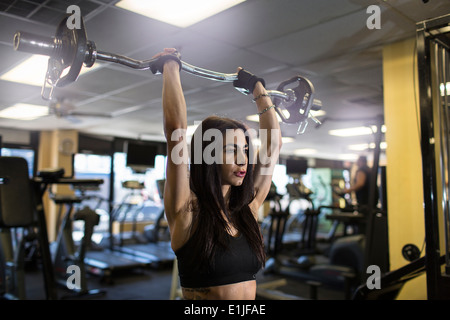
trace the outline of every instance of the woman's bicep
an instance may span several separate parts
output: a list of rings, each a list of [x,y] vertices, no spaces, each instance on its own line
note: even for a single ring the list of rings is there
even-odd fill
[[[185,207],[190,195],[188,168],[188,153],[186,141],[183,138],[175,143],[172,141],[168,141],[168,151],[166,169],[166,180],[164,194],[164,203],[166,215],[169,223],[174,220],[179,212]]]
[[[270,162],[264,165],[258,163],[255,168],[254,181],[255,197],[251,204],[253,212],[257,212],[259,208],[265,200],[270,190],[272,182],[273,173],[275,166],[278,161],[278,154],[273,154],[274,158],[270,159]]]

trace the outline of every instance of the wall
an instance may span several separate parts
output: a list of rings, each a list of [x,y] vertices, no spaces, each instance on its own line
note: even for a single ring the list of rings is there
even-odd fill
[[[383,50],[384,113],[387,130],[386,135],[387,148],[386,152],[387,164],[387,178],[388,216],[390,260],[391,271],[408,263],[401,254],[402,247],[406,244],[411,243],[422,249],[425,236],[424,224],[422,174],[421,160],[418,99],[416,103],[415,95],[418,91],[417,70],[415,51],[415,39],[410,39],[386,46]],[[397,299],[427,299],[425,275],[407,283]]]
[[[37,159],[38,163],[37,171],[49,168],[65,168],[65,176],[72,176],[72,154],[78,149],[77,145],[78,141],[78,132],[74,130],[55,130],[53,131],[42,131],[40,135],[40,145]],[[52,201],[50,201],[47,192],[44,196],[44,207],[46,214],[49,241],[53,241],[56,240],[56,225],[58,209]],[[56,185],[52,188],[53,192],[68,194],[73,193],[69,186],[65,185]]]
[[[2,138],[2,142],[4,143],[17,144],[30,145],[31,142],[30,137],[30,132],[25,130],[20,130],[5,128],[0,128],[0,135]]]

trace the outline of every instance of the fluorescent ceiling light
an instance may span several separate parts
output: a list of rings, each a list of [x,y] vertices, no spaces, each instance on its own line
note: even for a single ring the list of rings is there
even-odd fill
[[[47,70],[49,57],[41,55],[33,55],[28,59],[24,61],[15,67],[0,76],[0,80],[15,82],[29,85],[38,86],[43,86],[45,77]],[[82,67],[80,74],[81,75],[94,69],[101,65],[97,63],[90,68]],[[63,76],[68,72],[68,68],[64,70],[62,76]]]
[[[36,86],[41,86],[43,85],[47,69],[48,57],[40,55],[34,55],[18,65],[1,76],[0,79],[3,80],[21,83]]]
[[[347,137],[350,136],[369,135],[373,133],[370,127],[353,127],[355,128],[350,128],[331,130],[330,129],[329,134],[335,136]]]
[[[363,151],[369,149],[374,149],[375,147],[375,143],[369,143],[371,144],[365,143],[361,144],[349,145],[348,148],[349,150],[358,151]],[[380,149],[385,150],[387,147],[387,143],[385,142],[381,142],[380,145]]]
[[[370,127],[366,126],[361,126],[363,127],[357,127],[340,129],[330,130],[329,133],[330,135],[344,137],[356,136],[365,135],[370,135],[377,132],[377,127],[375,126]],[[381,129],[382,132],[385,133],[386,129],[385,125],[383,125]]]
[[[188,0],[131,0],[122,0],[117,3],[116,6],[148,17],[174,25],[180,27],[187,27],[198,22],[245,1],[246,0]]]
[[[282,137],[282,143],[291,143],[295,141],[295,138],[291,137]]]
[[[4,109],[0,111],[0,117],[5,118],[19,120],[33,120],[40,117],[48,115],[48,108],[49,107],[45,106],[26,104],[19,103],[12,106]]]
[[[295,155],[300,156],[308,155],[312,155],[317,153],[317,149],[305,148],[303,149],[296,149],[294,152]]]

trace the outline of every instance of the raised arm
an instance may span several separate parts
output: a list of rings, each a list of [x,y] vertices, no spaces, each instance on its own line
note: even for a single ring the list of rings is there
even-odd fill
[[[280,150],[282,145],[281,132],[274,105],[265,88],[264,79],[258,78],[244,70],[238,67],[238,81],[234,85],[238,87],[243,87],[252,92],[257,108],[259,116],[259,123],[261,144],[257,159],[258,169],[254,176],[256,194],[255,198],[251,204],[251,208],[256,216],[257,211],[264,201],[270,189],[272,178],[274,168],[278,161]]]
[[[180,77],[180,66],[176,59],[160,59],[164,62],[162,63],[163,83],[162,98],[163,112],[163,122],[164,130],[167,142],[167,153],[166,180],[164,194],[164,201],[165,211],[171,232],[175,228],[175,224],[178,224],[177,229],[186,229],[190,223],[189,219],[180,216],[186,209],[190,194],[188,175],[188,153],[186,137],[187,119],[186,103],[182,89]],[[175,49],[165,49],[165,51],[155,56],[156,57],[174,53]]]

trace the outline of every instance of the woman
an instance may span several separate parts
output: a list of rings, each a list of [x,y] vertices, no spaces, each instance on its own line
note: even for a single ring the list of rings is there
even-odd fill
[[[257,214],[270,188],[273,168],[277,162],[281,144],[280,129],[271,100],[264,87],[264,80],[256,77],[238,67],[239,79],[233,84],[239,88],[246,89],[252,92],[260,115],[260,129],[267,129],[266,141],[262,142],[259,158],[263,164],[255,165],[250,156],[251,144],[247,128],[241,123],[227,118],[211,117],[206,118],[196,131],[191,141],[191,164],[189,170],[186,134],[187,123],[186,106],[180,79],[181,63],[175,49],[166,49],[153,57],[159,60],[152,71],[163,73],[163,85],[162,98],[164,121],[164,128],[167,141],[168,153],[164,199],[165,211],[170,229],[172,250],[177,254],[180,279],[184,299],[256,299],[256,284],[255,275],[264,264],[265,258],[262,238],[257,221]],[[214,161],[207,161],[207,151],[211,146],[211,139],[204,138],[210,131],[222,133],[224,139],[214,139],[221,144],[221,148],[214,148],[210,153]],[[200,154],[200,161],[194,159]]]

